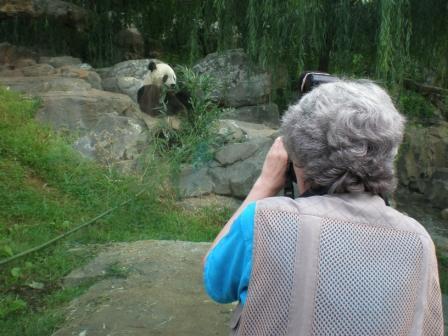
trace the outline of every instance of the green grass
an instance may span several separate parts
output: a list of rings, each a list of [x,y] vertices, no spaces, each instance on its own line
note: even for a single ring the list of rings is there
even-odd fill
[[[205,209],[193,212],[186,211],[176,205],[175,193],[167,182],[169,169],[160,162],[145,160],[145,175],[125,177],[112,170],[103,168],[82,158],[73,150],[65,139],[34,121],[33,117],[39,105],[39,100],[25,98],[0,87],[0,260],[40,244],[84,222],[134,196],[140,190],[145,190],[139,197],[88,227],[41,251],[0,267],[0,335],[49,335],[62,320],[61,305],[82,292],[83,288],[63,290],[60,284],[62,277],[91,258],[93,253],[86,249],[73,249],[86,244],[147,239],[174,239],[194,241],[207,241],[212,240],[230,214],[228,210]],[[30,288],[33,283],[43,284],[43,289]]]

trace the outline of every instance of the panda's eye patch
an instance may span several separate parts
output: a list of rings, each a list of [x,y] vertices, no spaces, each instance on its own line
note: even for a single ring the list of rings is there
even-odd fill
[[[164,75],[163,78],[163,83],[165,83],[168,79],[168,75]]]

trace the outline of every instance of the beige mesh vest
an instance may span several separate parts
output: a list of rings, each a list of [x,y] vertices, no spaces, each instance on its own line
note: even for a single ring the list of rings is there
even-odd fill
[[[231,323],[232,335],[345,335],[349,336],[380,335],[432,335],[443,336],[443,320],[440,287],[434,246],[427,232],[418,222],[385,205],[380,197],[365,193],[326,196],[316,196],[294,200],[281,197],[268,199],[257,202],[254,233],[253,266],[246,304],[237,308]]]

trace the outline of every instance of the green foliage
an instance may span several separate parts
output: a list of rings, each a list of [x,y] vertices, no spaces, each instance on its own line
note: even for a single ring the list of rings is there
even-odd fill
[[[190,94],[189,103],[191,107],[186,115],[180,115],[181,123],[179,129],[174,128],[168,122],[164,121],[160,123],[156,133],[158,152],[166,157],[169,157],[176,166],[182,163],[192,163],[197,166],[206,163],[212,159],[213,149],[219,144],[220,140],[217,134],[217,121],[221,113],[221,109],[217,104],[213,97],[219,86],[218,82],[210,76],[197,74],[191,68],[180,66],[175,69],[178,76],[179,89]]]
[[[7,36],[10,42],[21,45],[31,45],[58,54],[67,53],[81,57],[95,66],[104,66],[119,61],[115,35],[124,27],[135,26],[142,33],[146,46],[144,58],[154,51],[164,52],[164,60],[191,63],[208,53],[229,48],[245,48],[255,62],[271,70],[278,65],[286,65],[290,72],[291,80],[296,79],[298,72],[308,69],[358,74],[360,57],[352,64],[354,55],[362,55],[364,66],[362,73],[367,72],[367,77],[375,77],[389,83],[400,83],[405,76],[411,75],[416,71],[434,71],[433,85],[448,86],[448,7],[445,0],[398,0],[394,1],[344,0],[216,0],[210,1],[194,0],[184,1],[168,0],[146,1],[142,0],[118,1],[111,0],[99,1],[73,0],[73,2],[89,10],[89,25],[82,33],[50,18],[29,20],[21,17],[0,22],[0,35]]]
[[[4,318],[10,314],[15,313],[17,313],[21,311],[26,310],[27,305],[26,302],[18,298],[11,295],[6,295],[2,297],[0,297],[0,319]]]
[[[413,120],[423,121],[428,121],[435,116],[435,109],[433,105],[429,102],[422,96],[412,91],[403,91],[399,97],[399,110],[409,118]]]
[[[379,43],[377,65],[377,73],[378,77],[384,79],[389,82],[401,82],[406,69],[408,65],[411,29],[409,19],[409,15],[410,7],[409,0],[402,0],[396,1],[382,0],[380,3],[380,18]]]

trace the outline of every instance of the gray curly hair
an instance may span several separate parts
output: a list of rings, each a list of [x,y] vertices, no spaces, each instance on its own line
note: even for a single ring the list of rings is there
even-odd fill
[[[394,160],[403,136],[405,119],[396,109],[388,94],[377,85],[367,80],[357,81],[341,81],[321,85],[307,94],[297,103],[289,107],[282,119],[282,130],[285,147],[291,160],[304,170],[304,182],[309,183],[312,188],[328,187],[330,193],[366,191],[378,194],[392,192],[396,186],[394,174]]]

